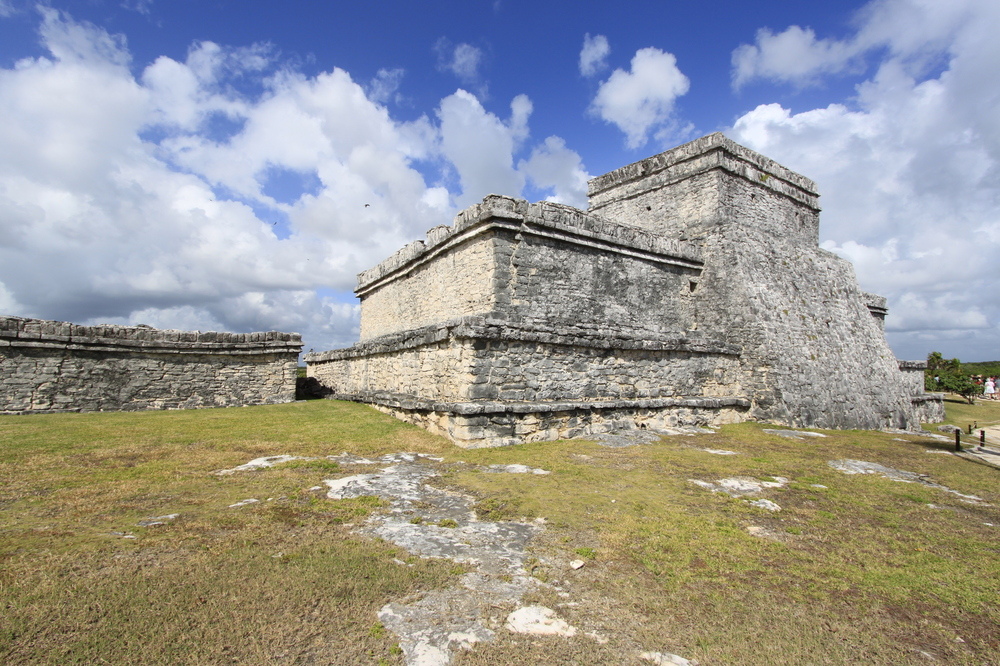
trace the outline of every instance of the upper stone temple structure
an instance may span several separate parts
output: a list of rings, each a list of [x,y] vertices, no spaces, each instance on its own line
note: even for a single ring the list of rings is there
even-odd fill
[[[361,401],[472,448],[589,435],[622,428],[648,428],[761,420],[797,427],[881,429],[912,429],[943,418],[942,396],[923,392],[923,363],[897,361],[884,339],[885,298],[860,291],[850,262],[818,247],[819,205],[814,182],[716,133],[589,181],[589,210],[492,195],[458,214],[452,225],[434,228],[358,278],[357,294],[361,300],[361,341],[349,348],[306,355],[308,371],[333,397]]]

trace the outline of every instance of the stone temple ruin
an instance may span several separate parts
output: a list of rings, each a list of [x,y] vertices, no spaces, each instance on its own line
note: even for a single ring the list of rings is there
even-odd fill
[[[594,434],[619,429],[764,420],[796,427],[912,429],[943,418],[942,396],[923,393],[923,362],[896,361],[884,337],[885,298],[860,291],[850,262],[818,247],[819,205],[815,183],[717,133],[590,180],[588,210],[493,195],[459,213],[451,227],[441,225],[358,277],[357,295],[361,298],[361,341],[350,348],[305,355],[309,374],[331,397],[359,401],[446,436],[462,447],[492,446]]]
[[[896,361],[883,336],[886,299],[860,291],[850,263],[818,247],[819,199],[813,182],[716,133],[591,180],[588,210],[493,195],[458,214],[452,226],[439,226],[357,278],[361,304],[361,341],[350,348],[305,355],[312,384],[331,397],[359,401],[446,436],[460,446],[490,446],[598,434],[619,429],[731,423],[753,418],[797,427],[912,429],[943,418],[942,395],[923,393],[923,362]],[[116,326],[92,326],[0,316],[0,413],[158,409],[267,404],[294,400],[301,337],[294,333],[210,333]]]

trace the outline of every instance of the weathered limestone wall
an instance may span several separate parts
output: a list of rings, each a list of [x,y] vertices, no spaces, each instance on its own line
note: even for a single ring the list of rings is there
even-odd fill
[[[274,332],[242,334],[159,330],[146,327],[103,326],[81,326],[70,323],[0,316],[0,413],[24,413],[66,411],[136,410],[234,406],[294,401],[298,357],[302,344],[299,334]]]
[[[910,361],[900,360],[899,366],[905,385],[909,388],[912,404],[918,419],[923,423],[933,423],[942,421],[945,417],[943,402],[944,393],[927,393],[925,389],[925,370],[927,366],[926,361]]]
[[[881,320],[885,315],[884,301],[860,291],[850,263],[817,247],[818,202],[812,182],[718,135],[712,135],[594,180],[591,186],[592,208],[598,212],[703,244],[704,269],[694,296],[698,326],[739,347],[743,371],[743,385],[753,405],[750,413],[756,418],[805,427],[853,428],[918,427],[920,417],[910,400],[912,394],[884,337]]]
[[[593,335],[584,328],[566,328],[556,331],[517,326],[496,318],[470,317],[398,335],[385,336],[345,349],[307,355],[307,373],[336,394],[357,396],[378,393],[418,396],[424,400],[456,402],[483,400],[517,402],[629,400],[685,396],[736,397],[740,395],[738,360],[734,348],[699,336],[618,340]]]
[[[544,202],[529,205],[526,201],[494,195],[460,213],[451,227],[439,226],[429,231],[427,241],[413,242],[382,263],[359,275],[357,291],[362,303],[361,342],[387,334],[405,331],[464,316],[494,313],[516,322],[533,322],[552,328],[564,322],[583,322],[616,333],[631,329],[648,333],[688,330],[693,322],[689,293],[701,269],[700,250],[693,245],[668,240],[641,228],[620,224],[565,206]],[[649,317],[649,307],[656,308],[656,317]]]
[[[494,257],[496,250],[495,230],[481,228],[478,233],[464,234],[448,243],[440,243],[429,252],[421,241],[411,244],[386,261],[397,263],[402,257],[411,256],[418,259],[394,273],[390,279],[379,280],[376,285],[367,285],[358,291],[362,304],[360,340],[366,340],[383,335],[468,315],[488,313],[495,307],[494,279],[497,267]]]
[[[748,402],[740,398],[670,398],[636,401],[565,401],[557,403],[437,403],[387,396],[372,396],[364,399],[376,409],[450,439],[461,448],[481,448],[589,436],[625,429],[662,429],[684,426],[720,425],[744,421]]]

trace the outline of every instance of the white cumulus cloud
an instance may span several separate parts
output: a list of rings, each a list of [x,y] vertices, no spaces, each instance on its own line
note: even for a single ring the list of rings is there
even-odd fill
[[[206,42],[194,43],[182,61],[161,55],[136,73],[124,39],[52,9],[41,9],[39,35],[47,56],[23,59],[0,73],[0,256],[0,312],[81,322],[144,323],[160,327],[235,330],[297,330],[304,334],[307,348],[325,349],[350,343],[357,335],[358,309],[350,294],[356,275],[436,225],[450,222],[458,204],[472,203],[490,192],[519,195],[526,181],[517,154],[529,151],[531,100],[522,95],[511,100],[509,117],[501,119],[461,89],[441,101],[436,116],[399,121],[382,104],[398,92],[403,72],[384,69],[366,88],[338,67],[309,77],[284,64],[267,45],[232,47]],[[456,48],[453,63],[456,73],[476,74],[478,55]],[[559,196],[565,183],[554,177],[544,181]]]
[[[584,38],[583,46],[579,55],[579,69],[581,74],[586,77],[590,77],[595,75],[607,67],[607,58],[610,53],[610,46],[607,38],[603,35],[599,35],[591,36],[588,32]]]
[[[638,50],[631,62],[631,71],[617,69],[600,86],[590,107],[590,112],[607,122],[616,126],[626,135],[626,143],[629,148],[639,148],[647,143],[650,131],[670,132],[675,121],[673,114],[675,100],[689,90],[689,80],[679,69],[673,54],[651,47]]]
[[[566,146],[564,140],[557,136],[550,136],[540,145],[535,147],[529,159],[520,162],[518,167],[537,187],[551,189],[553,193],[547,200],[584,209],[588,208],[587,183],[591,177],[584,168],[580,155]]]

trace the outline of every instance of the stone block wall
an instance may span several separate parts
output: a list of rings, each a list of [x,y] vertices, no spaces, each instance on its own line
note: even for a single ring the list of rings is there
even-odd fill
[[[0,413],[26,413],[72,411],[104,411],[236,406],[294,401],[298,357],[302,344],[299,334],[273,332],[244,334],[158,330],[146,327],[104,326],[81,326],[70,323],[0,316]]]
[[[415,396],[434,402],[468,402],[480,400],[510,402],[606,401],[689,396],[735,397],[740,395],[738,360],[733,347],[697,335],[623,340],[568,326],[558,331],[515,325],[500,319],[469,317],[399,335],[384,336],[344,350],[307,354],[308,374],[337,395],[358,397],[378,393]]]
[[[401,257],[412,256],[416,261],[404,262],[400,270],[360,287],[358,293],[363,305],[361,320],[361,341],[411,328],[416,328],[459,317],[490,312],[495,307],[496,231],[486,228],[481,228],[472,233],[452,235],[427,248],[419,241],[406,247],[384,263],[394,264],[401,261]],[[428,260],[440,256],[440,261]]]
[[[752,401],[752,417],[804,427],[849,428],[917,428],[924,413],[914,409],[911,390],[884,338],[885,299],[860,291],[851,263],[818,247],[818,199],[813,182],[716,134],[597,178],[591,184],[591,210],[702,244],[704,267],[693,299],[698,326],[739,348],[746,396]]]
[[[535,203],[494,195],[460,213],[451,227],[437,227],[428,232],[427,242],[413,242],[382,263],[359,275],[357,293],[362,301],[361,341],[467,316],[494,314],[516,322],[535,322],[541,326],[558,327],[559,322],[584,322],[620,331],[632,329],[652,333],[687,330],[693,322],[689,295],[701,270],[700,250],[692,245],[668,240],[641,228],[620,224],[562,205],[545,202]]]

